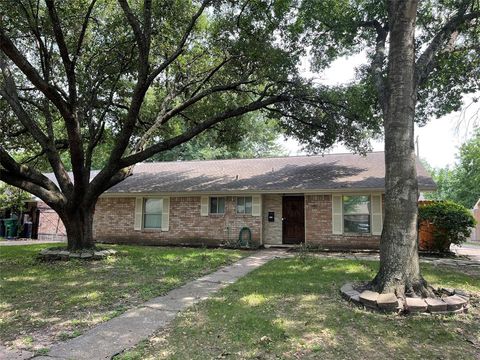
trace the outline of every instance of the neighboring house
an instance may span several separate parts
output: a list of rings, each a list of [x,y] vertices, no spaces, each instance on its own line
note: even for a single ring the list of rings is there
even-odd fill
[[[471,236],[470,239],[472,241],[476,241],[480,242],[480,199],[479,199],[472,210],[472,214],[475,219],[477,222],[476,226],[472,230]]]
[[[97,241],[138,244],[160,244],[219,245],[237,240],[242,227],[250,229],[254,241],[261,245],[307,244],[330,248],[353,248],[357,249],[378,248],[383,218],[384,171],[384,152],[373,152],[366,156],[343,154],[273,158],[146,163],[136,164],[133,175],[104,193],[97,203],[94,220],[94,236]],[[435,184],[421,164],[417,162],[419,187],[422,192],[435,190]]]

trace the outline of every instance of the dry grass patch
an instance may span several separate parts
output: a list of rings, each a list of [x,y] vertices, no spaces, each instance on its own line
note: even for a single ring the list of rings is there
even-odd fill
[[[94,325],[117,316],[132,307],[181,285],[190,280],[213,271],[219,267],[233,262],[250,253],[230,250],[154,247],[128,246],[108,246],[118,251],[117,256],[98,261],[84,261],[76,260],[52,262],[42,262],[35,259],[38,252],[49,245],[4,246],[0,248],[0,343],[4,345],[33,350],[45,347],[55,341],[61,341],[77,336]]]

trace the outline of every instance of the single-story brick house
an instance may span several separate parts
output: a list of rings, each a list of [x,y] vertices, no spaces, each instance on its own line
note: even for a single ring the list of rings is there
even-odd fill
[[[117,243],[215,245],[236,241],[242,228],[248,228],[254,241],[261,245],[308,244],[329,248],[377,248],[382,227],[384,182],[384,152],[372,152],[364,156],[349,154],[249,159],[139,163],[131,176],[102,195],[97,204],[94,219],[94,236],[97,241]],[[417,162],[418,179],[420,191],[433,191],[436,185],[421,164]],[[48,222],[64,233],[63,227],[50,218]]]

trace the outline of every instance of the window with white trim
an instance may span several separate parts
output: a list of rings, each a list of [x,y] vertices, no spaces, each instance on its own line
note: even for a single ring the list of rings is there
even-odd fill
[[[225,197],[210,197],[209,209],[209,213],[212,214],[224,214],[225,212]]]
[[[164,199],[158,198],[145,198],[143,206],[143,228],[148,229],[161,229],[162,225],[163,200]]]
[[[343,233],[370,233],[371,229],[371,200],[369,195],[350,195],[342,197],[343,207]]]
[[[237,197],[236,212],[238,214],[252,214],[252,198],[253,197],[250,196],[246,197]]]

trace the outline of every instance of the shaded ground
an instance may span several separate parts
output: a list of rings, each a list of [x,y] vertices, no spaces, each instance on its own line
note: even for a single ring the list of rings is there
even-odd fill
[[[19,348],[40,350],[52,342],[66,339],[80,335],[84,330],[98,323],[119,315],[128,309],[153,297],[161,295],[189,280],[210,272],[222,266],[233,262],[250,253],[230,250],[126,246],[107,246],[118,250],[117,256],[100,261],[75,261],[47,263],[35,260],[39,250],[52,245],[28,245],[0,247],[0,344]]]
[[[465,289],[474,294],[470,313],[454,316],[410,316],[384,315],[364,311],[342,300],[339,294],[339,287],[346,281],[371,279],[377,271],[378,262],[330,259],[301,255],[291,259],[274,260],[220,292],[215,297],[181,313],[170,327],[128,352],[121,355],[119,359],[297,359],[474,359],[480,358],[480,270],[476,267],[464,272],[463,268],[438,265],[422,264],[424,275],[432,285]]]

